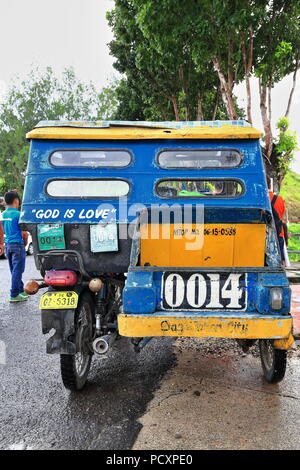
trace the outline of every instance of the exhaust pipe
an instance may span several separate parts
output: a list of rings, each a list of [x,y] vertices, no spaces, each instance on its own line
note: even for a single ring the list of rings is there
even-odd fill
[[[93,341],[93,349],[94,353],[98,355],[102,355],[106,354],[114,342],[116,338],[116,333],[112,333],[114,334],[104,336],[97,338]]]

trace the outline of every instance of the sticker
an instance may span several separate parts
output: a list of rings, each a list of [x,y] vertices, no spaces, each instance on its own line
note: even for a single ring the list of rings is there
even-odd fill
[[[104,252],[114,252],[118,251],[118,232],[116,222],[111,224],[104,225],[92,225],[90,228],[90,232],[91,250],[93,253]]]
[[[40,251],[47,251],[56,249],[60,249],[64,250],[66,248],[64,232],[64,224],[38,224],[38,243]]]
[[[218,228],[220,227],[215,227],[213,228],[205,228],[204,231],[204,235],[224,236],[235,236],[237,231],[236,227],[224,227]]]

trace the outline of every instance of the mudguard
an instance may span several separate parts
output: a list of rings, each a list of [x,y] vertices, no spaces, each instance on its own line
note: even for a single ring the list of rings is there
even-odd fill
[[[47,334],[54,330],[56,332],[47,340],[46,349],[47,354],[59,354],[74,355],[76,352],[76,347],[74,342],[75,334],[75,315],[76,309],[65,309],[55,310],[41,310],[42,330],[43,334]],[[79,295],[82,293],[82,288],[76,286],[71,289]],[[52,289],[48,290],[52,292]]]
[[[43,310],[41,314],[42,316],[42,328],[43,334],[48,334],[51,330],[55,329],[55,334],[47,340],[46,347],[47,354],[67,354],[72,355],[76,353],[76,348],[74,343],[71,338],[74,337],[75,331],[74,321],[75,315],[75,310],[65,309],[67,310]]]

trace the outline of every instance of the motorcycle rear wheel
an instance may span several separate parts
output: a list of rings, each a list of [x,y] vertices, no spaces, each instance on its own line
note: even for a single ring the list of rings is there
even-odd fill
[[[78,306],[75,313],[75,335],[76,355],[60,355],[60,365],[62,381],[64,385],[68,390],[75,391],[79,391],[83,389],[86,384],[91,364],[92,354],[89,346],[92,340],[93,334],[93,305],[91,297],[88,293],[83,293],[80,298]]]

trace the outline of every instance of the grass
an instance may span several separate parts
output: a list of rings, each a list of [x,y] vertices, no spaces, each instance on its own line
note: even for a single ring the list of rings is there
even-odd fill
[[[300,221],[300,175],[297,174],[291,171],[289,171],[286,175],[280,191],[280,195],[284,198],[288,212],[288,216],[290,221],[295,221],[296,222]],[[299,227],[298,233],[300,233],[300,229]]]
[[[300,252],[300,238],[292,237],[290,238],[289,239],[289,244],[288,249],[293,250],[299,250]],[[299,233],[300,235],[300,223],[290,223],[288,226],[288,231],[292,233]],[[295,254],[289,253],[289,258],[291,262],[299,262],[300,260],[300,254]]]

